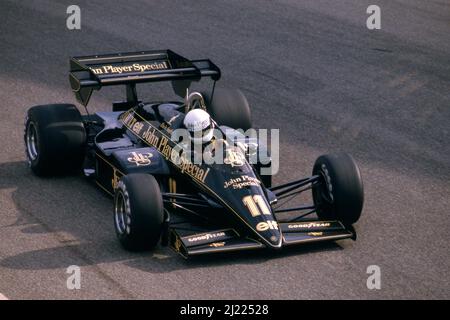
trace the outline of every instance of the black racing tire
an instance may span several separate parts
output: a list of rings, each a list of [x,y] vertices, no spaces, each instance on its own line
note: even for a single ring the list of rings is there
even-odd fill
[[[25,122],[25,130],[24,137],[26,156],[31,169],[37,176],[45,176],[74,173],[81,169],[85,153],[86,139],[86,133],[79,110],[73,104],[52,104],[46,105],[34,106],[28,110]]]
[[[236,129],[243,129],[244,131],[252,127],[250,107],[246,98],[240,90],[233,89],[215,88],[212,100],[210,93],[202,93],[208,112],[215,121],[220,125],[224,125]]]
[[[317,175],[321,176],[321,183],[313,188],[312,193],[314,202],[319,219],[328,220],[338,220],[342,222],[346,225],[351,225],[358,221],[362,211],[364,199],[363,183],[359,169],[353,158],[349,155],[344,153],[321,155],[316,161],[313,168],[313,175]]]
[[[135,251],[149,250],[154,248],[158,243],[161,237],[164,221],[164,212],[163,201],[159,185],[156,179],[151,174],[141,174],[137,173],[127,175],[121,178],[115,191],[114,202],[114,224],[117,237],[120,243],[126,250]]]
[[[272,175],[262,175],[261,173],[261,169],[265,166],[260,163],[256,163],[258,164],[254,165],[254,170],[255,170],[260,181],[261,181],[265,188],[271,188],[272,186]]]
[[[272,186],[272,175],[262,175],[260,176],[261,180],[261,181],[266,188],[271,188]]]

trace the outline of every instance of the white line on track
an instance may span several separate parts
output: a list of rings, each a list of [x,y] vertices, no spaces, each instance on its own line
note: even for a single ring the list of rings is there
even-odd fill
[[[0,293],[0,300],[9,300],[7,297]]]

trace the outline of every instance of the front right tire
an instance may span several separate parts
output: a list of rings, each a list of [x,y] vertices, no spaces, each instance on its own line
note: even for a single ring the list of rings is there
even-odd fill
[[[363,207],[364,197],[363,184],[359,168],[351,156],[345,153],[321,155],[316,161],[313,168],[313,175],[319,175],[321,183],[313,187],[312,192],[314,202],[319,219],[326,220],[338,220],[342,222],[346,225],[351,225],[359,220]]]

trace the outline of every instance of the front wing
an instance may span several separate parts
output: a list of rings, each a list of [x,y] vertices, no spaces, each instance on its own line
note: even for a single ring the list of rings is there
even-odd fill
[[[204,254],[226,252],[249,250],[266,248],[267,247],[256,239],[240,235],[235,229],[209,230],[199,233],[186,232],[186,230],[173,227],[169,233],[169,245],[172,249],[186,258]],[[282,246],[297,245],[301,244],[325,241],[334,241],[349,238],[356,239],[356,232],[347,228],[339,221],[307,220],[309,221],[289,222],[283,222],[278,224],[283,236]]]

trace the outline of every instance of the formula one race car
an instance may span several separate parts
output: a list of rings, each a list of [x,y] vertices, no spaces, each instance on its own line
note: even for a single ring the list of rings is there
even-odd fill
[[[117,236],[123,247],[129,250],[151,249],[159,243],[168,245],[184,257],[210,253],[264,248],[277,249],[290,245],[349,238],[356,239],[356,234],[352,226],[360,217],[363,204],[363,187],[360,172],[353,159],[347,154],[324,155],[317,159],[312,171],[312,176],[277,186],[271,186],[271,176],[261,174],[262,169],[270,167],[270,157],[263,162],[257,155],[256,161],[249,162],[249,157],[269,148],[257,138],[244,135],[243,130],[251,129],[250,108],[242,91],[216,88],[215,84],[221,74],[219,68],[209,60],[189,60],[169,50],[141,52],[77,57],[70,58],[70,83],[78,101],[86,108],[93,91],[112,85],[126,85],[126,101],[113,103],[111,111],[82,115],[73,104],[56,104],[35,106],[29,109],[26,117],[24,137],[28,162],[31,169],[37,176],[52,176],[82,171],[107,193],[114,197],[114,224]],[[223,136],[201,140],[201,148],[213,145],[212,152],[225,155],[223,163],[194,161],[195,152],[188,152],[185,148],[189,143],[180,143],[174,136],[174,132],[185,127],[192,134],[187,114],[194,112],[208,114],[207,126],[203,120],[200,134],[208,134],[212,128]],[[137,96],[136,83],[170,81],[175,93],[185,99],[178,102],[141,102]],[[311,189],[313,203],[290,208],[278,208],[280,202]],[[211,78],[214,84],[209,92],[189,92],[190,86],[202,78]],[[291,216],[283,221],[276,216],[282,213]],[[306,217],[314,213],[319,217],[314,219]]]

